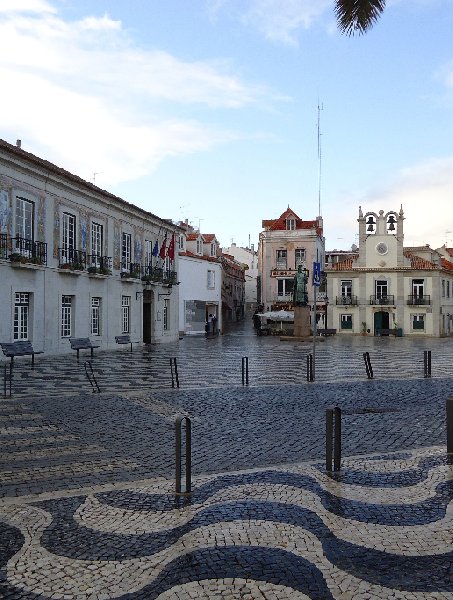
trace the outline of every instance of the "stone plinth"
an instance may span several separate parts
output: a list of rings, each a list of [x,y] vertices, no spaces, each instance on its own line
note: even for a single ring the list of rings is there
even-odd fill
[[[310,310],[308,306],[294,306],[294,337],[308,337],[311,335],[310,318]]]

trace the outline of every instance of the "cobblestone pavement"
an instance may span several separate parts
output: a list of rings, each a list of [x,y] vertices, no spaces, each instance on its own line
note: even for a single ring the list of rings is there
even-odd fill
[[[405,338],[331,338],[316,347],[316,382],[305,382],[305,359],[312,345],[256,337],[247,323],[221,338],[184,339],[178,345],[140,350],[96,353],[92,364],[103,393],[91,393],[83,371],[84,357],[78,364],[75,355],[36,358],[36,368],[31,371],[28,359],[17,360],[13,383],[13,397],[0,400],[0,599],[62,598],[93,599],[109,598],[185,600],[192,598],[302,599],[453,598],[453,526],[449,504],[453,496],[453,469],[445,454],[445,401],[451,393],[452,340],[409,340]],[[192,417],[194,490],[191,499],[174,497],[174,423],[177,413]],[[343,461],[341,473],[328,476],[323,467],[325,407],[337,404],[343,409]],[[431,348],[433,378],[423,378],[423,352]],[[177,357],[180,388],[171,388],[170,357]],[[369,350],[376,378],[367,381],[362,353]],[[241,386],[241,357],[249,356],[249,386]]]

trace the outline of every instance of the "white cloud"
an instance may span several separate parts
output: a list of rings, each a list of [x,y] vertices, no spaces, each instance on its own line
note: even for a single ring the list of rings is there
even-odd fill
[[[358,231],[357,217],[359,204],[364,212],[384,210],[399,210],[402,204],[405,218],[404,227],[405,245],[409,246],[429,244],[433,248],[439,247],[447,241],[453,247],[453,213],[451,208],[453,197],[453,157],[434,159],[403,169],[392,182],[383,187],[360,194],[341,202],[341,215],[336,214],[335,209],[326,209],[325,221],[330,223],[335,222],[335,228],[329,228],[327,245],[333,247],[338,234],[345,238],[345,243],[336,246],[346,248],[353,242]]]
[[[45,0],[1,0],[0,7],[0,13],[20,13],[24,12],[37,13],[55,13],[56,9]]]
[[[333,0],[210,0],[209,7],[211,15],[216,16],[222,12],[227,13],[232,18],[240,21],[245,25],[253,27],[270,40],[283,43],[287,45],[297,45],[300,30],[310,28],[323,14],[328,8],[332,8]]]
[[[239,135],[186,118],[175,119],[171,113],[171,106],[177,103],[186,105],[199,104],[218,109],[238,108],[263,102],[269,94],[264,88],[247,84],[231,73],[225,64],[202,62],[184,62],[165,52],[148,50],[137,47],[119,22],[106,15],[100,17],[88,16],[79,21],[65,22],[47,2],[39,0],[17,0],[7,11],[4,3],[0,15],[0,78],[3,90],[0,129],[10,142],[21,137],[24,149],[32,151],[88,179],[94,171],[102,171],[102,185],[111,185],[149,173],[165,157],[208,149],[216,144],[228,142]]]

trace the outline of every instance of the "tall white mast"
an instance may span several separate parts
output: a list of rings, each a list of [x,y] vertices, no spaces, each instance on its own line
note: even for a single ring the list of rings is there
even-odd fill
[[[320,105],[318,98],[318,108],[317,129],[318,151],[318,216],[321,216],[321,186],[322,164],[322,155],[321,138],[320,117],[320,113],[323,108],[323,104]]]

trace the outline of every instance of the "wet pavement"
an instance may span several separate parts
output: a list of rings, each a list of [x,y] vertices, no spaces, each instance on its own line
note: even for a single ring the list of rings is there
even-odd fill
[[[250,598],[453,598],[452,525],[450,517],[453,471],[446,455],[445,401],[452,392],[453,340],[335,336],[315,345],[316,381],[306,381],[306,356],[314,350],[312,344],[279,341],[278,337],[257,337],[250,323],[245,321],[220,338],[185,338],[175,345],[96,353],[91,363],[102,393],[92,393],[83,366],[88,356],[37,357],[33,371],[28,358],[18,359],[13,378],[13,395],[0,401],[0,598]],[[174,422],[179,413],[192,418],[194,493],[189,499],[174,497]],[[326,474],[324,467],[325,408],[337,404],[343,409],[343,460],[341,474]],[[424,378],[423,351],[432,351],[432,378]],[[242,385],[242,357],[248,357],[250,383]],[[363,357],[369,351],[375,378],[367,379]],[[177,359],[179,384],[171,377],[170,358]]]

